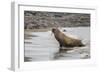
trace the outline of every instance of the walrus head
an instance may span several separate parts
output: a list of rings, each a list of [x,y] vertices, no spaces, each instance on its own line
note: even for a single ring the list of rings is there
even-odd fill
[[[59,32],[59,29],[57,28],[52,28],[52,32],[54,33]]]
[[[52,31],[53,33],[57,31],[61,31],[57,28],[52,28]],[[67,30],[63,29],[62,28],[62,32],[67,32]]]

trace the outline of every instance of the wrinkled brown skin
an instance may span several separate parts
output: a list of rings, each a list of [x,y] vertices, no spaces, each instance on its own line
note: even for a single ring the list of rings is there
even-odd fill
[[[80,47],[85,45],[80,41],[82,40],[72,38],[68,36],[63,33],[58,29],[57,28],[53,28],[52,31],[53,32],[56,39],[59,43],[61,49],[61,47]]]

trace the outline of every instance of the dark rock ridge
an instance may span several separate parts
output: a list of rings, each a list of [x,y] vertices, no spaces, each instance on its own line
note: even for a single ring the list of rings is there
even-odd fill
[[[90,14],[78,13],[68,13],[54,12],[44,12],[40,11],[42,12],[38,11],[24,11],[24,28],[27,29],[37,29],[44,28],[59,27],[71,27],[86,26],[90,26]]]

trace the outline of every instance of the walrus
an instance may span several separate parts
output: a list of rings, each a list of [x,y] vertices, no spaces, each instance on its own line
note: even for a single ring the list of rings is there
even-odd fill
[[[61,47],[80,47],[85,46],[80,39],[73,38],[66,35],[57,28],[52,28],[52,32],[53,32],[56,39],[59,43],[61,49]]]

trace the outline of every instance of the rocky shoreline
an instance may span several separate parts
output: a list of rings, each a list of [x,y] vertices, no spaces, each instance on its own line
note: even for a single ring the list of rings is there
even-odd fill
[[[90,26],[90,14],[86,14],[74,13],[68,13],[54,12],[46,12],[40,11],[42,12],[38,11],[24,11],[24,28],[27,29],[38,29],[45,28],[60,27],[78,27],[82,26],[87,27],[85,26]]]

